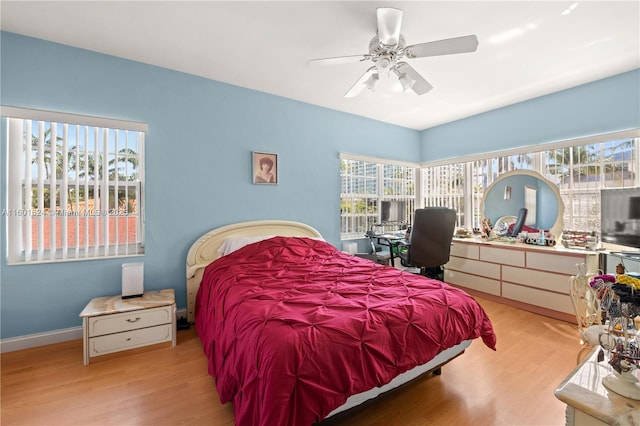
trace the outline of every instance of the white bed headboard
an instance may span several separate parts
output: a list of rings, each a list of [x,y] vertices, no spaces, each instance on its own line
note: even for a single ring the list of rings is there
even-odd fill
[[[230,237],[248,237],[266,235],[312,237],[323,237],[320,233],[311,226],[298,222],[279,220],[263,220],[257,221],[242,222],[225,226],[211,230],[196,240],[191,247],[187,255],[186,264],[187,292],[187,318],[190,323],[194,322],[195,300],[205,267],[214,260],[220,257],[218,250],[224,241]]]

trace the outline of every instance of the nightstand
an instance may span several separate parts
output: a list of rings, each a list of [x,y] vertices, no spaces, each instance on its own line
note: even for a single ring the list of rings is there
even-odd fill
[[[83,347],[84,365],[88,365],[90,358],[115,352],[171,341],[173,347],[176,343],[176,313],[175,294],[173,288],[157,291],[145,291],[142,297],[123,299],[120,295],[94,298],[86,306],[79,315],[83,320]]]

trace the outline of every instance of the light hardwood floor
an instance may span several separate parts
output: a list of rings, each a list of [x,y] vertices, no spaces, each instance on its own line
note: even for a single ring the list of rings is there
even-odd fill
[[[214,425],[234,425],[232,404],[220,405],[213,380],[207,373],[207,362],[193,328],[178,332],[178,343],[175,348],[165,345],[94,358],[89,366],[83,366],[81,340],[1,354],[1,425]],[[576,325],[523,311],[477,297],[491,318],[497,335],[497,351],[490,350],[477,339],[463,355],[444,366],[441,376],[428,376],[390,394],[336,422],[338,426],[509,425],[564,425],[564,405],[552,395],[555,389],[574,368],[579,341]]]

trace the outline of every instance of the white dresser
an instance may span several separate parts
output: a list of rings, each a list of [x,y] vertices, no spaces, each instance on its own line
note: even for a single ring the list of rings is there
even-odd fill
[[[582,250],[570,250],[563,247],[550,247],[530,245],[521,243],[490,242],[479,239],[453,239],[450,261],[445,265],[445,282],[477,293],[481,296],[523,309],[562,320],[575,322],[575,316],[569,294],[569,277],[577,273],[576,264],[584,263],[588,272],[598,271],[599,256],[597,252]]]
[[[88,365],[91,357],[98,356],[129,349],[166,342],[170,342],[174,347],[176,343],[176,313],[175,296],[173,288],[164,290],[144,292],[142,297],[123,299],[120,295],[116,296],[99,297],[91,300],[79,315],[83,320],[83,348],[84,364]]]

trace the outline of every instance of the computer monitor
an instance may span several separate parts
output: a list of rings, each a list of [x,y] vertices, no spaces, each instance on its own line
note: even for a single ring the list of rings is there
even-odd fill
[[[392,201],[386,200],[381,202],[381,223],[402,223],[407,221],[407,201],[402,201],[394,200]]]
[[[604,243],[608,243],[625,246],[635,249],[640,248],[640,187],[633,187],[629,188],[601,189],[601,239]],[[631,251],[637,253],[636,249]]]

